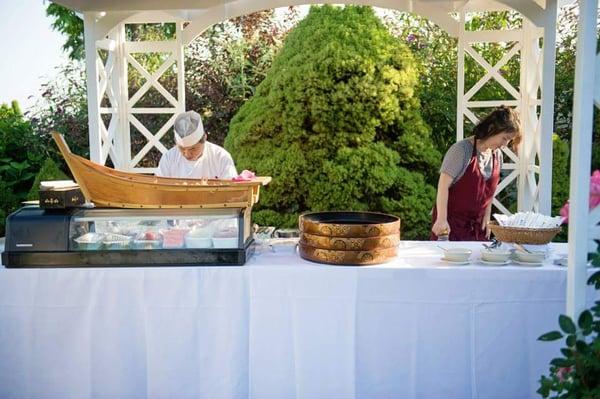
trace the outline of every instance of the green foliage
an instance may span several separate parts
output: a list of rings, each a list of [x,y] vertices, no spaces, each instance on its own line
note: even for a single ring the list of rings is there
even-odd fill
[[[224,143],[233,155],[239,169],[248,168],[274,177],[261,198],[260,209],[272,211],[260,215],[271,224],[282,221],[282,217],[267,219],[266,215],[295,215],[306,210],[342,209],[353,210],[388,210],[400,216],[413,230],[404,230],[407,238],[425,238],[428,234],[430,220],[422,226],[407,218],[418,202],[427,216],[433,202],[433,186],[441,156],[433,145],[428,127],[421,118],[415,91],[417,83],[417,66],[408,49],[393,37],[368,7],[312,7],[308,15],[287,37],[268,74],[258,87],[254,96],[243,105],[231,122],[230,131]]]
[[[570,168],[569,165],[570,159],[569,154],[570,148],[568,142],[560,138],[557,134],[553,134],[553,148],[552,201],[552,215],[558,215],[561,208],[569,198],[569,183],[570,185],[569,172]],[[554,241],[559,242],[567,242],[568,236],[568,226],[565,225],[560,233],[555,237]]]
[[[436,191],[434,187],[426,183],[422,175],[401,167],[399,171],[398,179],[388,192],[388,195],[379,198],[381,206],[376,208],[385,213],[400,215],[402,218],[402,225],[401,230],[403,239],[428,239],[431,225],[431,210],[435,199]]]
[[[41,140],[35,135],[29,122],[24,118],[16,101],[10,105],[4,104],[0,106],[0,235],[4,234],[5,217],[17,207],[20,201],[25,199],[35,177],[35,174],[46,155]]]
[[[85,58],[84,37],[84,22],[75,11],[69,9],[56,3],[48,2],[46,9],[46,15],[53,19],[52,28],[64,36],[65,42],[62,47],[72,60],[82,60]],[[126,37],[128,41],[147,40],[168,40],[174,37],[176,28],[174,23],[159,23],[155,24],[128,24],[126,28]]]
[[[58,180],[68,180],[69,178],[59,167],[51,158],[47,158],[41,168],[37,174],[30,190],[27,197],[28,200],[39,200],[39,189],[41,181]]]
[[[559,330],[549,332],[539,337],[539,341],[554,341],[565,338],[565,347],[561,349],[562,357],[557,357],[550,362],[550,372],[548,376],[542,376],[540,380],[540,387],[537,392],[545,398],[569,398],[594,399],[600,397],[600,301],[596,301],[592,308],[584,311],[579,315],[577,322],[566,315],[559,315]],[[588,285],[594,285],[596,289],[600,289],[600,272],[595,272],[588,281]]]
[[[17,209],[19,203],[19,199],[14,195],[12,189],[6,184],[8,183],[0,179],[0,237],[4,236],[5,232],[5,228],[6,218],[10,213]]]
[[[444,30],[425,18],[403,12],[393,11],[384,16],[384,21],[394,35],[401,41],[407,44],[416,58],[420,61],[417,95],[422,104],[422,116],[432,128],[432,136],[438,149],[447,149],[456,141],[456,124],[457,56],[457,39],[449,36]],[[472,31],[492,29],[515,29],[521,27],[522,19],[515,12],[490,12],[483,14],[475,14],[466,22],[466,29]],[[505,53],[514,43],[473,43],[472,47],[486,60],[493,65],[500,60]],[[499,100],[510,98],[505,89],[492,79],[482,87],[472,100]],[[484,71],[475,60],[466,55],[465,60],[465,89],[469,89],[484,75]],[[517,56],[499,70],[508,81],[518,88],[520,67]],[[489,109],[481,109],[474,112],[480,116],[490,111]],[[468,135],[472,125],[466,122],[464,135]]]
[[[559,13],[557,26],[558,30],[557,39],[556,68],[555,81],[554,116],[555,126],[555,130],[560,137],[566,140],[570,140],[572,128],[576,52],[577,34],[577,27],[579,11],[579,6],[575,3],[561,7]],[[596,143],[598,140],[598,134],[600,131],[600,115],[594,107],[594,119],[593,130]],[[594,159],[595,163],[600,164],[600,158],[596,157]],[[597,37],[600,38],[600,31]]]
[[[89,145],[87,111],[87,94],[83,64],[79,62],[73,62],[59,68],[56,78],[42,85],[43,92],[41,100],[30,110],[29,115],[32,129],[39,138],[40,145],[44,146],[49,156],[53,158],[66,171],[64,161],[50,135],[51,131],[57,131],[63,134],[73,152],[89,159]]]
[[[46,11],[47,16],[52,17],[54,21],[52,24],[53,29],[63,34],[65,38],[65,42],[63,45],[63,50],[69,53],[69,57],[74,60],[80,60],[84,58],[84,49],[83,20],[77,16],[76,12],[55,3],[49,2]]]
[[[186,49],[186,106],[201,113],[205,130],[210,133],[210,141],[222,145],[229,129],[229,123],[242,104],[255,94],[256,88],[265,77],[274,57],[290,27],[296,23],[298,18],[297,10],[291,6],[283,19],[276,19],[273,10],[263,11],[219,23],[210,28]]]

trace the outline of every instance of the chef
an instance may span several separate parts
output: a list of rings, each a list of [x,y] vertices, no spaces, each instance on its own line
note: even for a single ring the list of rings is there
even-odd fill
[[[162,177],[206,179],[230,179],[238,175],[231,155],[223,148],[207,141],[201,118],[197,112],[189,111],[177,115],[174,125],[175,146],[162,155],[156,175]]]

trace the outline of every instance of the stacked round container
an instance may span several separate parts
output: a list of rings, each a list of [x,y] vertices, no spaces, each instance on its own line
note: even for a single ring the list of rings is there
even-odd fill
[[[385,214],[368,212],[317,212],[302,214],[299,219],[300,236],[299,247],[300,256],[305,259],[317,262],[340,265],[365,265],[382,263],[396,257],[400,238],[400,219],[395,216]]]

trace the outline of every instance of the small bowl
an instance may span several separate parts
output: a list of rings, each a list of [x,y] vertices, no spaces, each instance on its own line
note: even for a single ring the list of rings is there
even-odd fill
[[[97,250],[101,248],[102,244],[102,235],[97,233],[87,233],[73,240],[77,243],[78,249],[85,250]]]
[[[480,251],[482,260],[490,262],[505,262],[510,258],[511,252],[507,250],[501,249],[484,249]]]
[[[532,263],[542,263],[545,259],[546,255],[545,252],[537,252],[529,253],[522,251],[518,250],[514,252],[517,259],[518,260],[523,262]]]
[[[223,238],[213,237],[212,240],[213,246],[216,248],[237,248],[238,246],[238,238],[236,237],[229,237]]]
[[[200,238],[211,238],[213,234],[212,228],[208,227],[195,227],[186,234],[187,237]]]
[[[104,246],[109,250],[121,250],[128,249],[130,246],[130,241],[126,240],[121,240],[123,241],[103,241]]]
[[[159,240],[133,240],[133,248],[138,249],[157,249],[161,247],[161,241]]]
[[[468,261],[472,253],[471,249],[463,248],[451,248],[444,251],[444,259],[453,262],[464,262]]]
[[[185,246],[188,248],[208,248],[212,247],[213,241],[211,238],[203,237],[195,237],[188,234],[188,235],[185,236]]]

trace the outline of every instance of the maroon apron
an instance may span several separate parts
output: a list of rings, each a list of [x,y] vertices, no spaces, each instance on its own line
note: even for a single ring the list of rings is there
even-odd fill
[[[476,139],[473,145],[472,156],[463,176],[453,185],[449,189],[447,209],[447,219],[451,229],[449,237],[450,241],[486,241],[485,230],[481,230],[481,224],[485,215],[486,208],[492,201],[500,176],[499,164],[494,151],[493,158],[493,168],[491,177],[486,181],[479,168],[477,157]],[[437,220],[437,210],[434,206],[432,217],[432,225]],[[430,240],[437,240],[437,236],[432,231]]]

